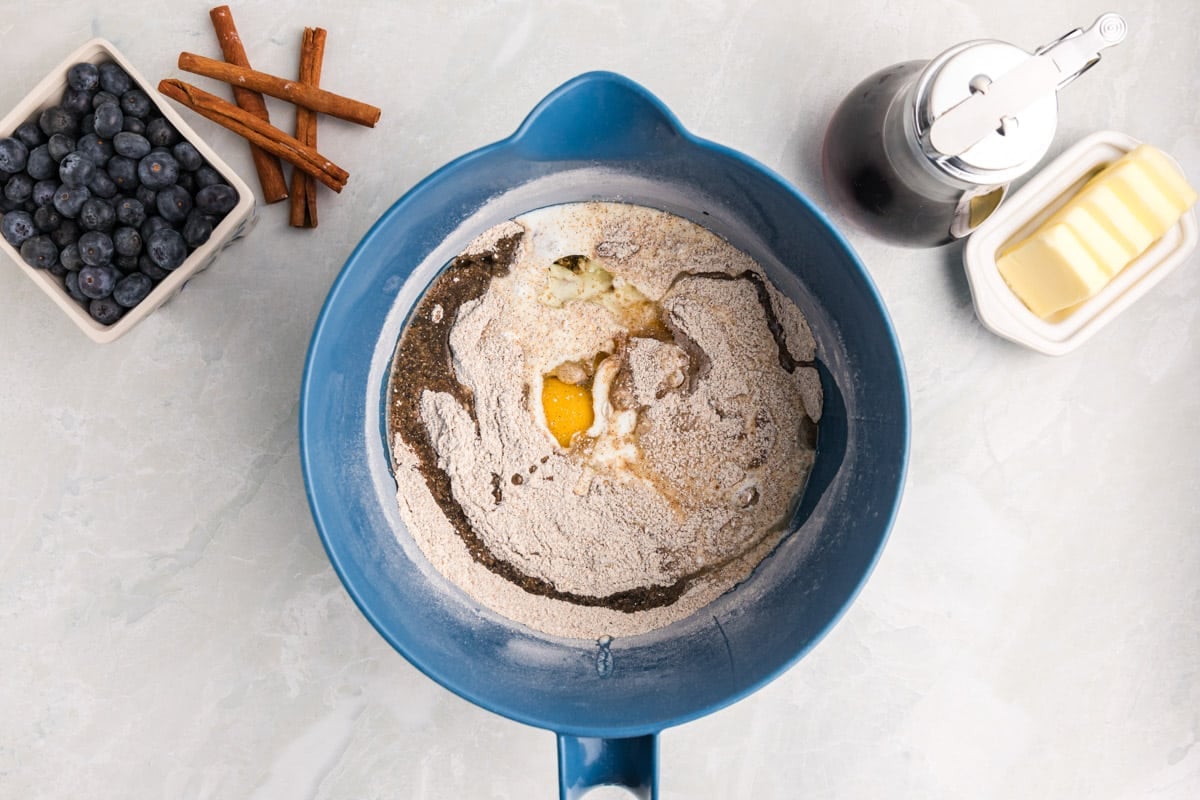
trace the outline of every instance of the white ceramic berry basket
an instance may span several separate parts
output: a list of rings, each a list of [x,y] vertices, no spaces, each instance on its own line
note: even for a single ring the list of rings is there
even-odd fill
[[[185,139],[193,144],[204,158],[238,193],[238,202],[215,229],[208,241],[190,254],[184,263],[154,287],[148,296],[112,325],[103,325],[93,319],[85,308],[68,295],[57,277],[43,270],[35,269],[26,264],[16,249],[0,238],[0,247],[90,339],[98,343],[108,343],[116,340],[177,294],[191,277],[210,266],[219,252],[245,234],[253,224],[255,199],[251,189],[182,118],[177,112],[110,42],[97,38],[87,42],[60,62],[0,123],[0,138],[10,136],[17,127],[43,110],[57,104],[66,85],[68,69],[78,62],[98,63],[111,60],[123,68]]]

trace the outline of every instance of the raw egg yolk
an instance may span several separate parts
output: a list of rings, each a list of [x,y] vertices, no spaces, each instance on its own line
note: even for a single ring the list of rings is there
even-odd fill
[[[568,448],[575,434],[586,430],[592,425],[594,418],[591,394],[587,388],[566,383],[554,377],[546,377],[543,382],[542,402],[548,429],[562,447]]]

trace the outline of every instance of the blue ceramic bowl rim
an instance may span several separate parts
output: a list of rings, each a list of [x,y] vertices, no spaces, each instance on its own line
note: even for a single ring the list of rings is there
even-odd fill
[[[907,377],[897,336],[877,287],[853,247],[819,207],[776,171],[741,152],[691,133],[659,98],[631,79],[610,71],[597,70],[584,73],[561,84],[539,101],[510,136],[456,157],[412,186],[375,221],[352,251],[329,290],[317,318],[307,352],[302,379],[299,418],[299,445],[302,471],[311,512],[327,556],[355,605],[382,637],[422,674],[467,701],[511,720],[564,734],[613,738],[640,736],[699,719],[744,699],[778,678],[804,657],[835,627],[853,604],[873,572],[887,542],[900,505],[906,479],[911,440],[911,412]],[[552,725],[516,705],[502,705],[452,683],[415,656],[402,640],[394,636],[365,602],[331,543],[310,473],[310,445],[307,435],[309,385],[313,379],[313,362],[328,316],[361,253],[369,247],[376,236],[422,194],[425,189],[482,156],[502,150],[518,148],[523,138],[533,129],[539,115],[561,97],[583,85],[596,82],[619,85],[640,95],[688,146],[709,150],[759,172],[779,185],[796,202],[810,212],[858,270],[864,286],[884,323],[888,349],[895,361],[903,415],[894,423],[903,425],[895,492],[887,510],[877,547],[843,604],[808,642],[763,677],[713,703],[654,725],[579,727]]]

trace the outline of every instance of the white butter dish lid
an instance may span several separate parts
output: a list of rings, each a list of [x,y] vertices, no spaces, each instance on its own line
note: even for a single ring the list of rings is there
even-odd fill
[[[1069,200],[1099,170],[1136,148],[1141,142],[1120,132],[1102,131],[1086,137],[1042,169],[1007,199],[969,238],[964,249],[964,262],[976,312],[983,325],[998,335],[1049,355],[1062,355],[1076,348],[1151,288],[1192,253],[1200,238],[1193,210],[1189,209],[1168,232],[1112,279],[1105,287],[1060,321],[1043,320],[1026,307],[1005,282],[997,269],[997,256],[1008,245],[1026,237]]]

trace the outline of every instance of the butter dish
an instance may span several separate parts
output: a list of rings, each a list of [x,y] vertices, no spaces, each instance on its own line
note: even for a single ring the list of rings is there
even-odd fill
[[[1041,319],[1019,299],[1002,277],[997,266],[998,256],[1008,247],[1033,233],[1044,221],[1069,202],[1085,183],[1105,167],[1142,144],[1135,138],[1118,132],[1101,131],[1084,138],[1032,177],[1022,188],[1010,195],[984,224],[968,239],[964,252],[964,262],[976,312],[983,325],[998,335],[1048,355],[1062,355],[1075,349],[1151,288],[1195,251],[1200,236],[1193,210],[1189,209],[1170,230],[1116,275],[1094,295],[1068,312],[1049,319]]]

